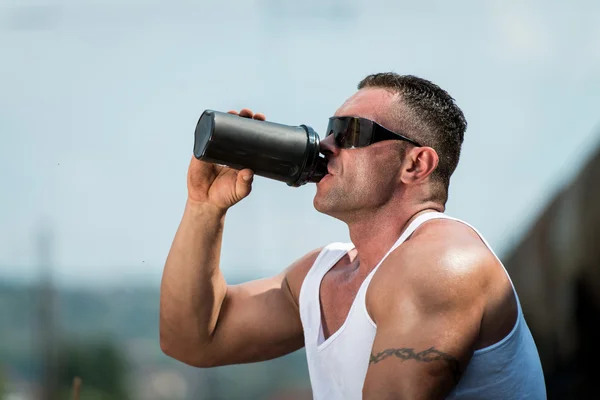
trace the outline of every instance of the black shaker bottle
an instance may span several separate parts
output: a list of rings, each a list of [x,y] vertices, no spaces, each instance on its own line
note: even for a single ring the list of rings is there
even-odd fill
[[[287,183],[289,186],[298,187],[307,183],[320,181],[327,172],[326,159],[319,154],[319,136],[313,129],[305,125],[289,126],[271,122],[256,120],[218,111],[204,110],[196,126],[194,140],[194,156],[200,160],[239,169],[249,168],[257,175]]]

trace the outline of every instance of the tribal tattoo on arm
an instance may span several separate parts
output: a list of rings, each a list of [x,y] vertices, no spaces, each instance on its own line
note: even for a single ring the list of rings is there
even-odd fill
[[[386,349],[376,354],[371,354],[369,364],[376,364],[392,356],[400,359],[404,361],[408,360],[412,360],[429,363],[429,362],[442,361],[447,364],[452,374],[455,383],[458,383],[462,373],[459,362],[456,358],[451,355],[440,351],[431,346],[430,348],[417,353],[416,354],[413,348],[394,348]]]

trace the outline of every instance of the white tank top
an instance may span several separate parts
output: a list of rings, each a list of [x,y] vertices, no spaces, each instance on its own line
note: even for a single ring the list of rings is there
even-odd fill
[[[436,211],[418,216],[412,222],[361,285],[343,325],[325,341],[323,335],[319,289],[324,275],[354,246],[350,243],[332,243],[324,248],[307,274],[300,290],[299,299],[300,314],[304,332],[306,354],[314,400],[353,400],[362,398],[362,389],[377,328],[367,311],[365,297],[370,281],[385,258],[400,245],[424,222],[436,218],[444,218],[461,222],[473,229],[494,255],[498,258],[484,238],[469,224]],[[503,340],[488,347],[476,350],[459,383],[447,399],[488,399],[492,400],[531,399],[546,399],[545,383],[538,352],[531,334],[524,319],[519,300],[513,285],[518,307],[518,318],[512,330]]]

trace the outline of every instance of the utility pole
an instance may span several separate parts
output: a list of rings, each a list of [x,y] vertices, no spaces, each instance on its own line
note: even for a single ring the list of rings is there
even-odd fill
[[[36,328],[39,359],[41,363],[40,373],[41,400],[56,400],[58,393],[58,370],[57,349],[58,343],[56,335],[56,294],[53,279],[53,252],[54,238],[53,233],[50,229],[43,227],[37,233],[36,244],[39,272],[39,279],[36,292],[37,308]]]

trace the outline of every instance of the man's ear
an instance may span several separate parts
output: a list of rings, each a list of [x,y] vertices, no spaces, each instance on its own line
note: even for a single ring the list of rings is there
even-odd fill
[[[401,181],[406,184],[413,184],[422,182],[429,176],[430,176],[437,167],[439,162],[439,158],[437,153],[432,147],[415,147],[406,151],[400,176]]]

